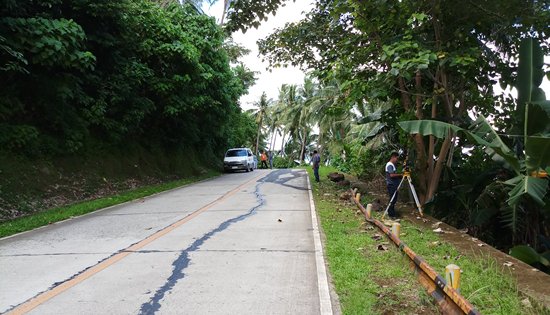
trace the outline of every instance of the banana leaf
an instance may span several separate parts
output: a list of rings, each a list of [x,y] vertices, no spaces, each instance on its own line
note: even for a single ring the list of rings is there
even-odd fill
[[[386,126],[386,124],[381,122],[368,122],[370,123],[356,125],[352,127],[352,129],[351,133],[357,138],[365,139],[373,137],[379,134],[382,129]]]
[[[528,136],[535,135],[543,135],[550,136],[550,101],[545,100],[543,101],[539,101],[528,104],[528,116],[527,127],[526,131]]]
[[[511,185],[515,187],[508,193],[509,197],[507,201],[509,205],[516,206],[520,201],[523,196],[528,195],[536,202],[540,205],[544,207],[545,203],[543,200],[547,192],[548,188],[548,179],[539,178],[523,175],[519,175],[505,182],[505,184]]]
[[[519,245],[514,247],[509,251],[510,255],[530,265],[532,265],[536,263],[540,263],[546,266],[550,266],[549,260],[544,256],[538,253],[532,248],[526,245]]]
[[[507,163],[519,174],[521,170],[521,163],[510,148],[506,145],[484,116],[480,115],[473,123],[470,128],[472,136],[469,137],[479,144],[486,146],[486,153],[490,155],[493,159],[498,160],[498,157],[502,158]]]
[[[438,121],[425,120],[398,122],[399,126],[411,134],[433,135],[439,138],[443,138],[448,137],[451,131],[455,133],[461,132],[471,140],[486,147],[486,152],[493,157],[500,157],[511,166],[516,172],[517,176],[505,183],[514,187],[509,193],[509,197],[507,201],[510,206],[515,207],[524,196],[528,195],[540,205],[544,205],[543,199],[547,193],[548,185],[548,180],[544,179],[531,177],[521,174],[521,163],[506,144],[502,140],[496,132],[482,115],[472,125],[472,132],[453,125]],[[528,137],[528,142],[526,148],[526,153],[530,169],[538,169],[547,166],[550,159],[550,139],[545,137]]]
[[[414,120],[412,121],[406,121],[398,122],[398,124],[402,129],[411,134],[420,134],[424,136],[432,135],[438,138],[442,139],[448,137],[451,131],[455,133],[462,131],[466,131],[462,128],[448,123],[434,120]]]
[[[377,121],[381,119],[382,117],[383,111],[379,109],[380,110],[374,111],[376,112],[371,113],[366,116],[359,119],[358,124],[364,124]]]
[[[518,91],[518,106],[516,112],[519,124],[519,126],[524,126],[525,122],[524,121],[525,106],[530,103],[537,101],[545,100],[544,92],[539,88],[544,76],[543,64],[544,66],[544,55],[539,43],[538,40],[531,38],[522,39],[519,50],[519,54],[518,75],[516,87]]]
[[[550,137],[542,137],[532,136],[528,137],[525,145],[526,165],[528,172],[539,170],[539,167],[543,169],[550,165]]]
[[[483,116],[480,116],[472,125],[473,131],[471,132],[455,125],[439,121],[431,120],[419,120],[398,122],[398,124],[402,129],[411,134],[420,134],[424,136],[432,135],[438,138],[445,138],[449,136],[451,132],[456,133],[461,132],[473,142],[482,145],[486,147],[486,151],[493,159],[498,160],[500,158],[511,166],[518,175],[521,169],[520,161],[515,156],[508,146],[502,140]]]
[[[526,105],[527,114],[525,120],[525,126],[524,130],[525,134],[525,144],[524,148],[526,157],[526,165],[528,173],[550,165],[550,101],[539,101]]]
[[[379,149],[385,145],[387,145],[389,141],[387,141],[385,133],[380,133],[368,141],[365,145],[365,149],[370,150],[375,150]]]

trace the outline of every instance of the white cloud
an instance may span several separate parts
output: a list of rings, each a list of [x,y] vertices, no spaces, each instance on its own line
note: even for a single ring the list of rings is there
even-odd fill
[[[233,34],[234,41],[251,50],[251,54],[241,59],[251,70],[259,72],[256,83],[253,87],[251,87],[248,94],[241,97],[240,101],[242,109],[248,109],[253,107],[253,103],[259,101],[261,94],[265,91],[268,97],[276,99],[278,95],[278,88],[283,84],[302,84],[304,77],[304,73],[300,69],[293,67],[272,69],[271,72],[267,70],[268,64],[261,61],[262,58],[258,54],[257,40],[264,38],[272,33],[278,28],[282,28],[287,23],[292,22],[296,22],[304,18],[304,13],[309,12],[313,5],[310,1],[298,0],[295,2],[288,1],[284,7],[280,7],[275,16],[270,16],[268,21],[263,21],[258,29],[250,28],[246,33],[238,32]],[[219,0],[212,6],[205,5],[203,8],[206,14],[217,17],[218,22],[223,10],[223,1]]]

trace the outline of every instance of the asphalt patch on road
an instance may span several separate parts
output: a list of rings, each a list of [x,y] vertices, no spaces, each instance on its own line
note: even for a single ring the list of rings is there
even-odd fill
[[[260,181],[278,184],[283,186],[305,191],[309,190],[307,187],[303,187],[287,184],[289,181],[300,178],[303,178],[305,173],[303,172],[294,171],[290,169],[280,169],[269,174]]]

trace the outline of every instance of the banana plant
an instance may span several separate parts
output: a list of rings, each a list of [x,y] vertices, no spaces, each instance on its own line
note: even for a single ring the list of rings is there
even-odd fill
[[[391,102],[379,102],[373,101],[368,104],[362,111],[358,111],[361,113],[356,122],[352,124],[349,132],[347,138],[348,141],[352,141],[357,140],[361,142],[366,141],[364,148],[367,150],[371,150],[376,149],[388,143],[388,134],[384,131],[388,125],[382,119],[383,115],[391,109]]]
[[[530,265],[536,266],[538,264],[545,266],[546,268],[550,268],[550,250],[543,253],[537,253],[534,249],[529,246],[525,245],[517,245],[509,251],[510,255]]]
[[[539,88],[545,73],[542,69],[543,61],[543,54],[540,46],[535,39],[526,39],[521,43],[517,85],[518,93],[518,102],[515,120],[516,124],[512,130],[519,130],[522,134],[518,140],[521,149],[515,152],[504,142],[485,117],[481,116],[467,129],[439,121],[431,120],[421,120],[398,122],[399,126],[404,130],[412,134],[430,135],[440,138],[444,138],[459,134],[463,134],[471,141],[484,147],[486,151],[493,159],[503,161],[517,175],[504,183],[510,186],[507,203],[511,206],[515,214],[521,201],[528,196],[542,207],[546,204],[543,200],[548,191],[548,180],[546,175],[550,170],[550,101],[546,100],[543,90]]]

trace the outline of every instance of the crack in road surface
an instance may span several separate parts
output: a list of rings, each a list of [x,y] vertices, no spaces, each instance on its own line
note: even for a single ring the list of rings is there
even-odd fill
[[[190,246],[183,250],[178,258],[172,263],[173,269],[172,273],[163,286],[159,288],[151,299],[147,302],[142,304],[139,314],[149,315],[150,314],[155,314],[162,306],[160,302],[167,293],[172,290],[179,280],[183,279],[185,276],[184,270],[189,266],[190,262],[189,253],[199,250],[200,246],[206,241],[216,234],[225,230],[234,223],[241,221],[255,214],[257,209],[265,204],[264,196],[259,191],[260,185],[269,180],[268,177],[263,177],[256,185],[254,193],[258,202],[258,204],[250,209],[247,213],[228,220],[222,223],[215,229],[205,234],[200,238],[194,241]]]
[[[53,283],[48,289],[39,292],[32,297],[18,304],[11,305],[0,314],[9,313],[22,314],[28,312],[46,301],[70,288],[91,276],[113,264],[134,252],[133,248],[140,248],[169,232],[173,229],[187,222],[216,203],[232,194],[232,193],[255,179],[251,179],[233,190],[223,195],[199,209],[187,215],[182,219],[163,228],[150,235],[145,238],[98,261],[95,265],[89,266],[64,280]],[[64,253],[54,253],[53,256],[62,255]],[[22,256],[20,253],[14,256]],[[32,253],[30,256],[34,256]]]

